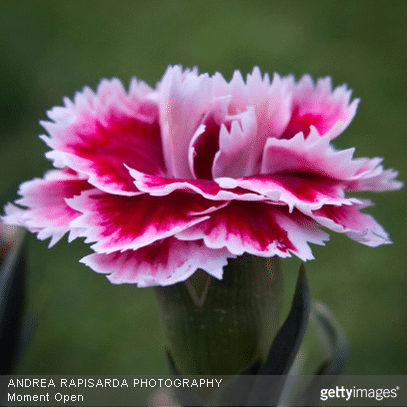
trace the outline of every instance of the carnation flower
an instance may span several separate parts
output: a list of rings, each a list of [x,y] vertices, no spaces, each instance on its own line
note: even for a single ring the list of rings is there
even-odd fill
[[[6,223],[21,225],[38,234],[39,239],[51,238],[50,247],[69,231],[69,241],[82,236],[95,252],[80,260],[97,272],[105,273],[112,283],[136,283],[140,286],[167,285],[185,280],[199,268],[220,279],[227,260],[245,253],[263,257],[295,255],[304,260],[314,259],[308,243],[323,245],[329,236],[322,228],[341,233],[368,246],[390,243],[388,233],[370,216],[360,211],[371,202],[349,196],[350,191],[383,191],[401,188],[402,184],[394,179],[398,172],[383,169],[380,158],[353,158],[354,149],[336,150],[331,143],[350,123],[355,114],[359,100],[351,100],[351,92],[345,85],[332,89],[331,78],[319,79],[316,84],[307,74],[296,82],[293,76],[281,77],[276,73],[272,81],[256,67],[245,82],[238,70],[229,83],[218,73],[212,76],[170,66],[155,89],[133,78],[127,93],[118,79],[102,80],[95,93],[87,87],[71,100],[64,98],[64,107],[55,107],[48,112],[49,121],[41,122],[49,135],[40,136],[51,149],[46,155],[57,169],[47,172],[43,179],[35,179],[21,184],[17,206],[8,203],[3,219]]]

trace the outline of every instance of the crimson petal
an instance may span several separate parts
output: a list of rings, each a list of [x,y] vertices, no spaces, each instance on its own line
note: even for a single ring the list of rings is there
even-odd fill
[[[119,250],[137,249],[150,244],[158,240],[168,237],[208,218],[207,214],[227,204],[221,201],[209,201],[196,194],[176,192],[164,197],[154,197],[147,194],[127,197],[128,196],[111,195],[97,190],[85,191],[79,196],[66,201],[71,207],[84,214],[70,223],[72,227],[84,228],[81,237],[86,237],[85,243],[96,242],[92,247],[96,252],[104,252],[109,253]]]
[[[163,174],[165,170],[158,119],[158,108],[155,102],[147,98],[138,100],[139,87],[133,83],[130,94],[127,96],[121,84],[118,80],[109,81],[105,80],[100,83],[96,96],[88,89],[76,95],[74,104],[65,100],[66,107],[50,110],[49,115],[55,122],[40,122],[51,136],[40,137],[54,150],[45,154],[49,159],[54,160],[54,165],[58,167],[67,166],[88,175],[90,184],[106,192],[123,195],[133,195],[137,193],[131,178],[123,164],[150,174]]]
[[[355,198],[350,198],[345,196],[345,191],[346,183],[310,172],[302,172],[283,174],[261,175],[235,180],[236,185],[247,190],[255,192],[264,196],[272,200],[276,199],[280,202],[288,205],[291,212],[295,207],[303,212],[306,208],[313,209],[318,209],[325,204],[348,205],[359,201]]]
[[[339,233],[344,233],[350,238],[368,246],[375,247],[384,244],[388,244],[392,243],[387,233],[382,226],[377,223],[374,218],[369,215],[359,212],[360,209],[370,205],[370,201],[365,201],[360,204],[356,204],[351,206],[340,206],[326,205],[316,211],[312,211],[312,216],[319,224]]]
[[[231,201],[229,205],[211,214],[210,218],[177,234],[176,237],[183,240],[193,240],[202,239],[209,248],[220,248],[225,247],[233,254],[240,255],[245,252],[264,257],[277,255],[281,257],[290,257],[290,251],[303,260],[314,259],[307,242],[323,245],[325,240],[328,240],[328,235],[316,227],[316,223],[300,213],[296,211],[290,214],[287,208],[266,203],[252,202],[243,202]]]
[[[266,198],[256,193],[238,187],[236,181],[230,178],[220,178],[216,180],[186,179],[172,179],[144,174],[133,169],[129,169],[130,174],[133,176],[135,184],[138,190],[149,194],[153,196],[165,196],[175,191],[196,193],[210,200],[222,201],[226,201],[234,199],[240,200],[255,201],[265,200]]]

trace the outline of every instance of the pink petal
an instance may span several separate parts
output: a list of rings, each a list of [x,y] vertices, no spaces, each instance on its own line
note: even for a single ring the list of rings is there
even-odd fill
[[[236,178],[254,174],[259,166],[258,160],[258,156],[254,148],[256,144],[256,140],[257,126],[254,109],[250,109],[246,112],[241,114],[239,120],[235,120],[231,122],[230,131],[223,123],[220,129],[219,140],[219,152],[216,153],[213,165],[213,175],[215,178],[224,177]]]
[[[194,192],[210,200],[221,201],[228,201],[234,199],[252,201],[264,200],[265,198],[256,193],[251,192],[238,187],[235,180],[228,178],[214,180],[196,179],[172,179],[144,174],[132,169],[128,170],[133,177],[138,190],[149,194],[152,196],[163,196],[168,195],[175,191],[186,192]]]
[[[227,95],[233,95],[235,102],[230,106],[229,110],[229,114],[234,115],[239,113],[246,108],[247,104],[247,88],[241,73],[239,70],[235,70],[232,78],[229,84],[225,79],[221,73],[217,72],[211,78],[213,82],[214,89],[213,89],[215,97],[223,97]],[[240,106],[238,101],[241,101]]]
[[[66,204],[65,199],[71,198],[92,187],[86,180],[80,178],[72,172],[66,171],[55,170],[47,172],[44,179],[35,179],[21,184],[19,194],[23,197],[16,201],[16,204],[25,206],[29,209],[22,209],[9,203],[5,208],[6,216],[1,218],[5,223],[19,225],[28,229],[32,232],[38,232],[38,238],[42,240],[52,237],[48,247],[53,246],[56,242],[60,240],[66,232],[70,231],[70,241],[77,236],[78,230],[71,230],[69,223],[80,215],[78,212]]]
[[[96,95],[88,88],[76,95],[73,103],[65,98],[65,108],[60,107],[52,109],[47,115],[56,122],[41,122],[50,135],[41,137],[54,151],[49,152],[46,156],[54,161],[54,165],[58,167],[67,166],[88,175],[91,184],[106,192],[123,195],[132,195],[137,193],[131,178],[124,164],[150,174],[163,174],[165,170],[158,119],[158,109],[152,91],[146,89],[147,85],[141,85],[133,81],[128,96],[125,92],[120,81],[114,79],[110,81],[103,80],[99,86]]]
[[[387,233],[375,220],[374,218],[358,211],[367,205],[367,200],[365,203],[348,206],[338,206],[326,205],[318,210],[312,212],[312,217],[320,224],[336,232],[345,234],[352,239],[371,247],[376,247],[383,244],[390,244],[391,242]]]
[[[370,159],[364,158],[353,159],[354,148],[345,150],[334,150],[330,143],[330,133],[321,137],[313,125],[309,135],[306,139],[301,132],[289,140],[275,139],[269,139],[266,144],[261,170],[262,174],[268,174],[275,178],[275,174],[302,177],[309,179],[324,178],[333,185],[336,181],[339,190],[348,191],[385,191],[402,188],[403,183],[395,180],[398,173],[392,169],[384,170],[380,164],[383,159],[379,158]],[[238,182],[239,187],[254,190],[244,183]],[[328,201],[325,203],[340,204],[346,201]]]
[[[248,101],[249,105],[254,106],[257,123],[257,133],[256,137],[252,142],[253,147],[251,147],[256,158],[256,170],[249,175],[259,173],[263,150],[267,139],[272,138],[279,138],[287,126],[291,116],[291,108],[292,95],[288,88],[287,84],[278,74],[274,74],[272,83],[268,87],[268,76],[265,76],[265,80],[261,82],[260,71],[256,66],[251,75],[247,75]]]
[[[344,205],[350,205],[354,202],[358,201],[354,198],[349,198],[345,196],[345,188],[346,184],[337,180],[309,172],[298,173],[294,173],[267,175],[261,175],[239,179],[235,181],[238,186],[244,189],[252,191],[264,196],[272,200],[276,200],[288,205],[290,212],[295,208],[302,210],[307,209],[318,209],[322,206],[327,204]]]
[[[228,206],[211,214],[210,218],[177,234],[176,237],[183,240],[194,240],[203,239],[207,247],[217,249],[225,247],[233,254],[240,255],[245,252],[264,257],[274,256],[291,257],[290,251],[303,260],[313,259],[312,253],[307,242],[323,245],[328,238],[328,234],[316,228],[316,223],[296,211],[290,214],[287,209],[283,207],[265,203],[231,201]]]
[[[304,75],[296,85],[293,76],[289,76],[283,79],[288,84],[293,96],[291,108],[291,118],[281,138],[286,139],[290,139],[301,131],[306,138],[309,133],[311,125],[316,127],[320,134],[324,135],[334,128],[336,129],[329,134],[331,138],[338,136],[351,122],[356,112],[359,101],[357,98],[349,105],[351,95],[351,91],[347,89],[346,85],[338,86],[332,93],[332,86],[330,77],[323,78],[318,80],[315,87],[312,78],[308,75]]]
[[[165,161],[169,176],[177,178],[192,178],[192,174],[190,169],[188,160],[189,154],[189,146],[193,136],[206,112],[213,98],[210,77],[206,74],[198,76],[195,72],[186,72],[184,75],[180,66],[176,66],[168,68],[159,85],[160,124],[163,148]]]
[[[360,159],[363,164],[347,184],[347,189],[353,191],[372,191],[379,192],[399,189],[403,187],[403,182],[397,181],[394,179],[398,176],[398,172],[392,169],[384,170],[383,166],[379,165],[383,159],[381,158],[368,159]]]
[[[189,277],[199,268],[204,270],[214,277],[221,279],[223,274],[223,268],[227,263],[227,258],[236,257],[225,249],[215,250],[207,248],[201,241],[188,242],[180,241],[174,238],[168,238],[134,251],[129,249],[123,252],[118,251],[108,254],[95,253],[85,257],[80,261],[99,273],[110,274],[106,277],[114,284],[131,283],[137,283],[138,287],[143,287],[160,285],[164,286],[174,284],[185,280]]]
[[[230,119],[238,120],[240,127],[236,123],[234,128],[222,128],[219,139],[220,149],[215,158],[213,173],[213,177],[242,177],[259,173],[263,149],[267,139],[280,137],[290,119],[291,94],[287,90],[287,84],[275,73],[271,86],[267,73],[262,80],[259,68],[254,67],[252,74],[247,75],[247,84],[245,84],[239,71],[236,70],[230,83],[226,82],[221,74],[216,73],[213,78],[215,95],[220,97],[231,96],[228,112]]]
[[[208,179],[209,180],[213,178],[212,173],[213,162],[215,155],[219,149],[219,133],[222,123],[229,123],[229,118],[227,114],[227,108],[230,101],[230,97],[225,97],[214,100],[212,108],[207,112],[200,125],[193,136],[189,148],[189,161],[190,169],[195,178],[204,179]]]
[[[358,171],[362,164],[361,160],[352,160],[354,148],[338,151],[334,150],[330,144],[330,134],[321,137],[315,127],[311,127],[311,132],[306,139],[301,132],[289,140],[279,139],[268,139],[264,151],[261,173],[265,174],[305,172],[310,172],[314,174],[318,174],[324,177],[340,180],[348,180]]]
[[[129,249],[136,250],[141,247],[146,246],[158,240],[171,236],[180,231],[208,218],[207,214],[225,205],[225,203],[209,201],[196,194],[176,192],[164,197],[155,197],[144,194],[130,197],[108,194],[95,190],[85,192],[80,196],[66,201],[72,208],[84,214],[73,221],[70,226],[84,229],[80,236],[86,237],[85,243],[96,242],[92,247],[95,251],[109,253],[119,250],[123,251]]]

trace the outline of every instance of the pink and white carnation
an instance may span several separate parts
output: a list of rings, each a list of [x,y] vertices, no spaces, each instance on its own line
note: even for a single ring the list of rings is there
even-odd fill
[[[170,66],[155,89],[133,78],[127,93],[118,79],[102,80],[95,93],[87,87],[72,99],[64,98],[64,107],[55,107],[47,113],[50,120],[41,123],[49,134],[41,137],[51,149],[46,155],[57,169],[50,171],[42,178],[22,183],[19,193],[21,198],[5,207],[4,222],[23,226],[38,234],[39,239],[51,238],[50,247],[68,232],[70,240],[83,236],[94,252],[80,261],[97,272],[106,274],[112,283],[135,283],[139,286],[168,285],[187,279],[199,268],[220,279],[228,259],[245,253],[265,257],[288,257],[294,254],[304,261],[314,258],[308,243],[323,245],[329,235],[320,227],[341,233],[368,246],[390,243],[388,234],[372,217],[360,211],[370,202],[348,196],[350,191],[386,191],[400,188],[403,184],[395,180],[398,172],[383,169],[380,158],[353,158],[354,149],[336,150],[331,143],[350,123],[355,114],[359,100],[351,100],[351,92],[345,85],[332,89],[331,78],[318,79],[317,84],[306,74],[297,83],[293,76],[281,77],[276,73],[272,81],[256,67],[245,82],[238,70],[229,83],[218,73],[212,76]]]

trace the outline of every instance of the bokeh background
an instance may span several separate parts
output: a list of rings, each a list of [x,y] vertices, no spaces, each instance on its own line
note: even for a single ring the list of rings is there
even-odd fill
[[[162,1],[86,0],[80,1],[2,0],[0,6],[0,204],[16,199],[18,186],[23,181],[41,176],[52,164],[43,157],[48,148],[37,136],[44,132],[37,122],[46,118],[45,112],[88,84],[94,90],[102,77],[119,77],[126,86],[133,75],[154,86],[169,64],[181,64],[187,67],[198,66],[201,72],[221,72],[229,81],[235,68],[245,74],[257,65],[265,72],[293,73],[298,80],[304,72],[316,78],[331,75],[335,86],[346,83],[362,101],[352,125],[334,142],[338,148],[357,147],[356,156],[385,157],[384,166],[400,170],[400,180],[407,181],[407,116],[406,112],[407,80],[407,2],[369,1],[212,1],[199,2],[179,0]],[[115,286],[77,261],[91,251],[79,240],[67,245],[65,238],[49,251],[46,244],[29,235],[28,310],[37,320],[29,345],[16,373],[23,374],[166,374],[167,370],[154,291],[129,285]],[[346,374],[407,374],[407,251],[406,188],[401,191],[367,196],[377,204],[368,210],[389,232],[395,244],[372,249],[356,243],[341,235],[332,235],[326,247],[313,247],[316,260],[306,263],[313,298],[326,303],[343,326],[352,345],[352,358]],[[284,261],[287,292],[285,313],[291,298],[299,263],[295,258]]]

